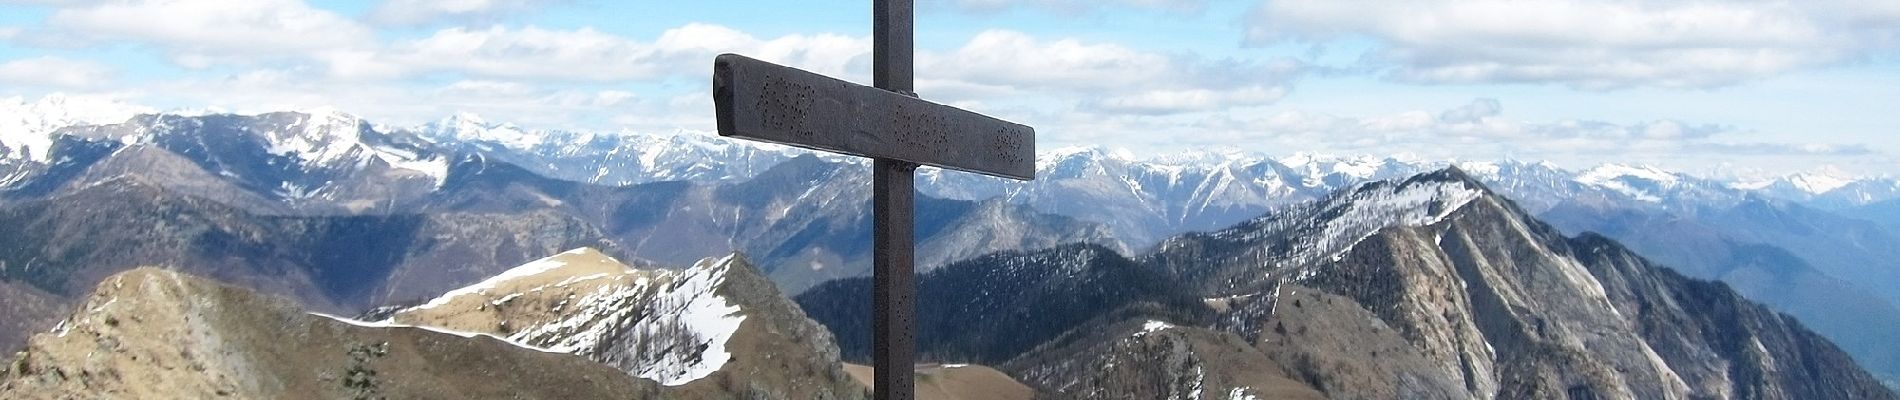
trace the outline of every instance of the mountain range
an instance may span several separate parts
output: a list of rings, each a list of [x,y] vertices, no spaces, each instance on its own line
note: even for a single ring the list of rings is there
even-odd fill
[[[1222,230],[1170,237],[1154,250],[1131,258],[1097,244],[1071,244],[1043,250],[998,252],[934,269],[920,277],[920,347],[926,360],[991,362],[1003,372],[972,364],[934,364],[917,369],[927,397],[950,399],[1031,390],[1038,398],[1181,399],[1228,398],[1897,398],[1846,355],[1793,319],[1743,299],[1725,285],[1688,278],[1652,264],[1600,235],[1567,237],[1455,168],[1403,178],[1363,183],[1304,206],[1272,212]],[[864,277],[830,281],[792,301],[740,255],[710,258],[682,269],[640,269],[591,248],[580,248],[511,268],[422,302],[388,306],[352,319],[299,311],[288,301],[162,269],[140,267],[105,278],[75,311],[0,370],[0,393],[10,398],[213,396],[295,398],[353,397],[670,398],[853,399],[867,392],[845,363],[868,347]]]
[[[1268,392],[1295,397],[1308,390],[1333,398],[1888,398],[1894,395],[1839,350],[1791,318],[1747,301],[1723,284],[1690,279],[1658,266],[1597,234],[1568,237],[1456,168],[1358,185],[1319,201],[1267,214],[1226,229],[1171,237],[1151,251],[1131,258],[1089,245],[995,254],[947,266],[920,276],[921,350],[927,359],[991,363],[1058,398],[1198,398],[1208,394],[1240,396]],[[813,317],[836,330],[848,360],[869,351],[865,330],[867,278],[829,282],[797,298]]]
[[[0,104],[0,219],[0,291],[8,317],[23,329],[0,332],[9,344],[46,325],[94,283],[117,271],[156,262],[293,298],[317,310],[345,313],[380,304],[413,302],[563,249],[588,246],[636,265],[685,265],[737,251],[747,254],[780,289],[795,295],[826,282],[863,275],[869,270],[867,169],[861,162],[789,148],[724,140],[709,133],[629,134],[526,129],[462,114],[412,128],[379,125],[333,109],[246,115],[186,113],[160,114],[50,98],[36,103]],[[1147,255],[1180,235],[1219,230],[1269,214],[1298,212],[1367,182],[1408,177],[1454,167],[1567,236],[1601,235],[1692,278],[1721,280],[1749,298],[1795,316],[1884,377],[1900,376],[1900,351],[1885,345],[1899,339],[1900,318],[1900,265],[1895,180],[1798,173],[1766,180],[1707,179],[1651,167],[1607,164],[1577,171],[1542,162],[1423,161],[1401,157],[1266,156],[1239,152],[1197,152],[1142,159],[1117,151],[1073,147],[1040,154],[1037,181],[1020,183],[925,168],[919,174],[919,267],[927,271],[994,253],[1084,247],[1107,253]],[[1243,284],[1246,276],[1191,280],[1194,285]]]

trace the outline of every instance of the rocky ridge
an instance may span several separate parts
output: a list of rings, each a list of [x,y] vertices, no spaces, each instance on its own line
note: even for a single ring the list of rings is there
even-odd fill
[[[528,263],[476,284],[451,291],[424,304],[396,311],[385,323],[420,326],[493,335],[515,343],[556,352],[580,355],[637,376],[691,392],[721,393],[748,398],[805,399],[862,399],[865,390],[846,375],[830,332],[809,319],[753,267],[737,255],[705,260],[683,270],[633,269],[596,250],[582,248]]]

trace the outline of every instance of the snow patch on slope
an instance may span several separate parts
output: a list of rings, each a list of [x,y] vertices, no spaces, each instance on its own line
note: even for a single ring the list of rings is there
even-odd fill
[[[557,352],[580,355],[667,386],[684,385],[719,371],[733,357],[725,346],[746,318],[739,306],[719,293],[737,257],[708,258],[685,270],[635,270],[591,249],[581,248],[525,264],[481,282],[449,292],[425,304],[396,313],[398,321],[410,318],[450,320],[456,315],[491,315],[500,322],[507,340]],[[526,297],[537,300],[524,311],[515,304]],[[615,266],[604,273],[599,265]]]
[[[1154,320],[1149,320],[1144,323],[1142,329],[1134,334],[1135,337],[1142,337],[1149,334],[1165,330],[1175,327],[1174,325],[1166,322]]]
[[[686,271],[648,305],[658,318],[643,319],[634,325],[633,332],[651,337],[668,333],[671,329],[682,329],[704,349],[696,353],[663,351],[655,361],[634,372],[636,376],[655,380],[664,385],[677,386],[699,379],[719,370],[732,357],[724,346],[746,318],[738,307],[714,292],[724,280],[735,257],[729,256],[716,261],[704,260]]]
[[[1259,397],[1251,393],[1245,387],[1235,387],[1230,390],[1227,397],[1230,400],[1259,400]]]
[[[1318,234],[1304,239],[1310,241],[1308,249],[1317,251],[1300,253],[1335,257],[1384,228],[1396,226],[1423,226],[1437,223],[1484,194],[1481,190],[1462,181],[1444,181],[1427,180],[1400,184],[1385,181],[1362,185],[1329,201],[1322,214],[1336,216],[1325,220]]]
[[[433,179],[439,186],[446,179],[449,166],[448,157],[425,155],[409,149],[372,143],[365,140],[367,122],[358,117],[333,108],[317,108],[300,112],[305,118],[291,125],[287,131],[266,135],[270,139],[268,152],[326,166],[340,166],[353,161],[359,165],[377,159],[393,168],[413,171]]]

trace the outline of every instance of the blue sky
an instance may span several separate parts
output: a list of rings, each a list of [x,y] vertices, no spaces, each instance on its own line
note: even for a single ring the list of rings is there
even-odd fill
[[[1037,126],[1039,146],[1104,145],[1154,154],[1193,148],[1238,149],[1270,153],[1411,154],[1426,158],[1551,160],[1575,168],[1604,162],[1643,163],[1714,175],[1829,169],[1859,174],[1900,174],[1900,117],[1891,111],[1900,100],[1900,3],[1889,1],[1407,0],[918,0],[918,88],[921,96]],[[704,131],[712,126],[707,88],[712,55],[733,51],[863,82],[868,74],[870,1],[836,1],[290,0],[0,0],[0,96],[30,102],[50,93],[101,97],[163,109],[205,109],[252,112],[334,106],[381,123],[412,126],[462,111],[529,127],[637,132]]]

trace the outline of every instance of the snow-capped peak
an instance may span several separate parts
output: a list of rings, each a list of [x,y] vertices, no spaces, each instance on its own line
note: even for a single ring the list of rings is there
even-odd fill
[[[1503,167],[1501,163],[1495,162],[1473,161],[1465,161],[1463,162],[1454,162],[1454,164],[1471,175],[1485,177],[1497,177],[1501,172]]]
[[[488,142],[514,149],[531,149],[544,143],[550,133],[543,131],[531,131],[506,123],[490,123],[479,115],[468,112],[458,112],[440,120],[426,124],[418,130],[433,141]]]
[[[1624,178],[1633,178],[1662,183],[1675,183],[1680,178],[1676,174],[1651,165],[1603,164],[1585,171],[1579,176],[1579,180],[1587,183],[1612,180]]]
[[[383,134],[370,128],[370,124],[362,118],[334,108],[322,107],[291,113],[293,120],[280,130],[259,133],[268,141],[267,153],[299,159],[313,165],[325,167],[342,167],[348,165],[363,165],[373,160],[378,160],[394,168],[412,171],[431,178],[439,185],[446,179],[449,160],[445,155],[427,153],[411,146],[395,145]]]
[[[1068,160],[1083,159],[1095,161],[1108,159],[1125,160],[1124,157],[1132,157],[1132,153],[1124,149],[1117,149],[1113,150],[1100,146],[1066,146],[1042,152],[1037,155],[1037,164],[1041,166],[1064,162]]]
[[[1663,193],[1678,186],[1682,181],[1682,176],[1653,166],[1646,165],[1604,164],[1582,172],[1573,180],[1577,182],[1618,192],[1638,200],[1653,202],[1661,201]]]
[[[1302,266],[1313,261],[1338,256],[1384,228],[1427,226],[1441,222],[1469,204],[1485,195],[1484,188],[1458,169],[1446,169],[1410,177],[1362,183],[1341,191],[1323,201],[1298,205],[1271,219],[1259,220],[1267,225],[1248,227],[1230,233],[1242,235],[1242,240],[1254,241],[1272,237],[1281,237],[1292,242],[1294,258],[1278,261],[1286,266]]]
[[[102,96],[77,96],[54,93],[47,95],[31,103],[20,97],[0,99],[0,149],[0,158],[24,159],[31,161],[46,161],[53,141],[53,132],[63,127],[75,125],[92,125],[122,122],[138,114],[153,112],[150,108],[123,103],[114,98]]]
[[[1820,173],[1799,173],[1787,178],[1788,182],[1795,187],[1807,193],[1814,194],[1823,194],[1849,185],[1856,181],[1852,178],[1848,178],[1833,174],[1822,172]]]

